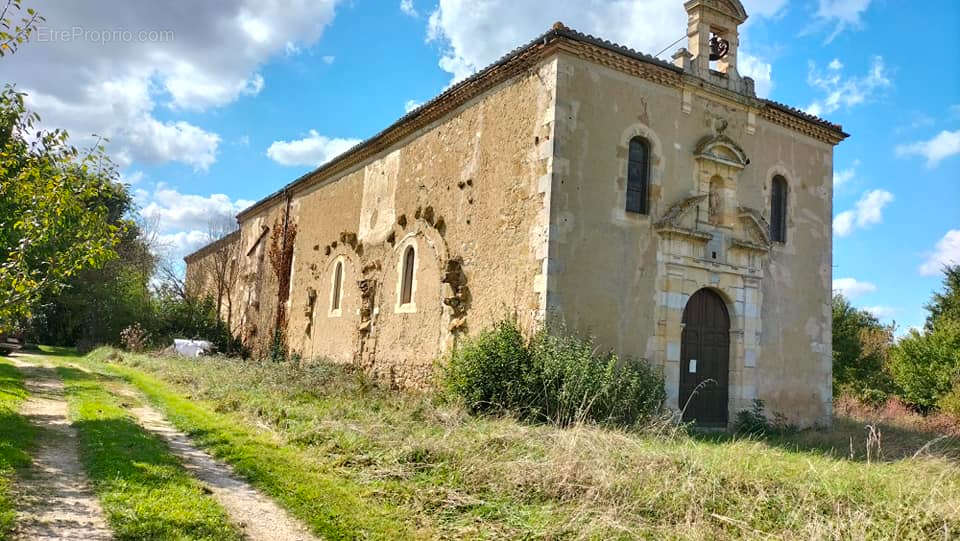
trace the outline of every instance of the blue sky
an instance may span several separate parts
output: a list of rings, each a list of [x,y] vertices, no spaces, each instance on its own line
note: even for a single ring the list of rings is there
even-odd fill
[[[320,0],[308,1],[236,0],[214,3],[112,1],[35,3],[47,20],[33,42],[2,62],[6,79],[30,94],[30,102],[48,126],[67,128],[81,144],[94,133],[110,137],[110,149],[136,193],[146,219],[156,227],[172,258],[203,245],[211,216],[234,213],[395,121],[409,107],[430,99],[449,85],[546,30],[555,21],[654,54],[686,33],[682,0],[558,0],[548,3],[520,0]],[[834,281],[854,302],[905,329],[924,322],[923,305],[940,283],[939,266],[948,261],[960,262],[960,60],[960,3],[955,0],[743,0],[751,19],[741,29],[741,72],[755,77],[760,94],[838,122],[853,136],[836,147]]]

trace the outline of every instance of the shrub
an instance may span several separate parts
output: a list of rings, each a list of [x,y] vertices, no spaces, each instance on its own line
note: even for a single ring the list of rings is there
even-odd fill
[[[506,320],[499,323],[493,328],[483,332],[457,348],[446,367],[445,378],[446,386],[453,394],[462,398],[468,408],[475,413],[494,411],[522,411],[530,402],[526,378],[531,368],[529,347],[514,320]]]
[[[737,432],[743,434],[754,436],[759,436],[779,434],[788,434],[798,431],[797,427],[791,425],[781,413],[774,413],[772,420],[768,418],[765,412],[765,402],[760,399],[754,399],[751,409],[738,411],[734,425]]]
[[[642,423],[658,412],[665,398],[664,382],[661,374],[640,360],[624,360],[611,353],[600,354],[592,340],[560,332],[540,331],[530,342],[526,341],[514,321],[508,320],[469,341],[453,353],[444,375],[447,389],[461,398],[473,412],[513,413],[521,418],[539,422],[548,421],[563,426],[578,422],[591,421],[618,426],[634,426]]]
[[[149,334],[143,329],[139,323],[134,323],[121,331],[120,340],[122,345],[125,350],[133,352],[141,352],[146,349],[148,342]]]
[[[903,399],[909,403],[927,410],[937,405],[938,400],[952,390],[954,382],[960,378],[960,321],[944,320],[940,321],[930,330],[923,333],[913,330],[890,351],[890,371]]]
[[[940,397],[937,403],[939,409],[944,413],[960,419],[960,378],[954,384],[952,390]]]

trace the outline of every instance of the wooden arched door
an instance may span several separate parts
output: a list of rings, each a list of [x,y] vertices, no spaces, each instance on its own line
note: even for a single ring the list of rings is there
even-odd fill
[[[695,421],[698,425],[713,426],[726,426],[728,419],[728,394],[730,333],[730,319],[725,302],[718,294],[708,289],[701,289],[690,298],[684,310],[681,348],[679,408],[686,408],[683,415],[683,421]]]

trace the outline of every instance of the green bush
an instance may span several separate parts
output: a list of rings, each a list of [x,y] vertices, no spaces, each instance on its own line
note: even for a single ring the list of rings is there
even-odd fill
[[[659,411],[665,398],[664,381],[659,372],[640,360],[624,360],[611,353],[599,353],[593,341],[558,331],[541,331],[528,343],[513,321],[504,321],[458,348],[453,354],[445,372],[446,387],[462,399],[473,412],[511,413],[521,418],[538,422],[550,422],[563,426],[578,422],[590,421],[617,426],[632,426],[641,424]]]
[[[929,409],[935,406],[941,397],[951,392],[955,381],[960,378],[960,321],[942,319],[930,330],[923,333],[913,330],[890,350],[889,366],[894,382],[899,389],[900,396],[907,402],[925,409]]]
[[[444,374],[447,390],[460,397],[472,412],[477,413],[496,411],[509,411],[520,412],[529,405],[530,399],[526,378],[531,369],[530,351],[515,321],[507,320],[499,323],[493,328],[480,334],[458,347],[452,356]]]
[[[940,397],[937,403],[939,409],[943,412],[958,418],[960,418],[960,378],[954,384],[952,390]]]

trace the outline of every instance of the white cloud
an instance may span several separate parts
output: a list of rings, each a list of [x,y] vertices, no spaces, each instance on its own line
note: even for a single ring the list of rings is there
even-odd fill
[[[890,192],[880,189],[865,192],[857,202],[854,209],[841,212],[834,218],[833,225],[834,233],[839,236],[846,236],[858,228],[863,229],[882,222],[883,218],[882,214],[885,207],[894,200],[894,196]]]
[[[408,113],[421,106],[423,103],[412,99],[406,101],[404,105],[404,109],[406,113]]]
[[[824,92],[826,97],[814,102],[804,110],[809,113],[817,116],[827,113],[831,113],[843,107],[848,108],[865,103],[873,99],[883,90],[892,86],[892,81],[882,57],[876,56],[872,60],[869,72],[861,77],[844,77],[841,64],[837,61],[831,62],[829,70],[825,73],[821,71],[813,61],[809,61],[808,81],[809,85]],[[834,62],[841,65],[834,67]]]
[[[327,55],[322,57],[322,60],[325,64],[329,65],[333,64],[335,60],[335,56],[331,55]]]
[[[944,237],[938,242],[933,253],[929,254],[926,260],[919,269],[921,274],[925,276],[931,276],[939,274],[945,265],[955,265],[960,264],[960,229],[948,231]]]
[[[321,135],[314,130],[310,130],[308,136],[302,139],[289,141],[274,141],[267,150],[267,155],[274,161],[283,165],[302,165],[317,166],[325,163],[349,149],[358,144],[361,140],[355,139],[332,138]]]
[[[518,2],[514,0],[488,0],[481,2],[466,0],[441,0],[429,18],[427,40],[441,44],[440,67],[452,75],[452,82],[462,80],[505,54],[548,30],[555,21],[561,21],[569,27],[651,54],[656,54],[687,31],[687,16],[682,3],[676,0],[554,0],[546,10],[539,2]],[[740,50],[741,72],[757,79],[757,89],[765,93],[771,88],[769,64],[750,54],[749,50]],[[747,11],[754,17],[773,16],[780,13],[786,4],[786,0],[754,0],[745,2]],[[742,34],[740,43],[750,43]],[[664,53],[663,58],[669,58],[670,50]],[[675,47],[685,47],[687,43],[679,43]]]
[[[176,118],[158,118],[157,108],[167,108],[175,115],[182,111],[202,111],[234,102],[241,97],[259,93],[266,83],[257,70],[271,57],[316,42],[333,18],[337,0],[283,3],[277,1],[229,0],[211,3],[178,1],[158,3],[147,0],[105,0],[91,4],[76,2],[45,3],[42,10],[46,20],[27,45],[3,60],[5,79],[18,82],[18,88],[29,94],[30,106],[40,114],[45,126],[68,129],[77,145],[89,144],[94,133],[111,139],[107,149],[125,165],[128,160],[179,161],[202,170],[215,161],[217,135]],[[130,39],[100,40],[104,30],[127,32]],[[184,142],[152,139],[156,136],[188,139]],[[75,28],[88,33],[73,33]]]
[[[882,320],[890,318],[897,313],[897,309],[893,307],[877,305],[879,306],[875,306],[865,307],[864,310],[868,312],[877,318]]]
[[[409,16],[417,18],[418,14],[415,8],[412,0],[401,0],[400,4],[400,8],[403,13]]]
[[[849,182],[856,176],[856,168],[860,165],[860,160],[855,160],[850,167],[839,171],[835,170],[834,173],[834,186],[840,186]]]
[[[818,4],[818,8],[815,15],[823,24],[833,25],[833,29],[830,35],[827,39],[827,43],[831,41],[847,28],[858,28],[862,25],[861,16],[869,7],[871,0],[819,0]]]
[[[772,73],[772,65],[758,58],[746,53],[739,53],[738,71],[742,76],[754,78],[755,84],[755,91],[758,96],[764,98],[769,97],[773,88]]]
[[[927,141],[920,141],[905,145],[901,145],[896,148],[896,152],[898,156],[904,156],[917,155],[925,157],[927,161],[926,166],[930,168],[936,167],[942,160],[955,155],[960,154],[960,130],[955,131],[943,131],[933,138]]]
[[[160,182],[155,186],[153,191],[138,189],[135,193],[136,200],[142,207],[140,213],[149,223],[156,224],[158,244],[176,260],[212,241],[210,233],[211,227],[230,219],[242,210],[252,205],[254,201],[244,200],[233,200],[225,194],[213,194],[209,195],[185,194]]]
[[[840,278],[833,280],[833,291],[841,294],[850,299],[861,296],[865,294],[875,292],[878,288],[872,283],[859,281],[853,278]]]

